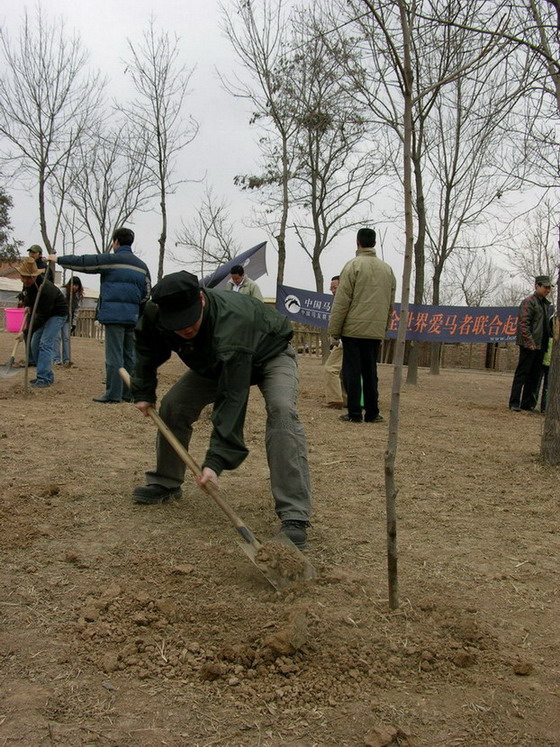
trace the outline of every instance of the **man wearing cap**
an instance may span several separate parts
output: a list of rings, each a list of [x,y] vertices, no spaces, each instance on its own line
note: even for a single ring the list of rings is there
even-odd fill
[[[306,547],[311,498],[305,434],[296,409],[296,400],[299,380],[295,353],[290,343],[293,332],[288,320],[255,298],[238,293],[200,288],[198,278],[187,271],[169,274],[154,286],[152,296],[136,329],[136,361],[131,387],[132,399],[145,416],[156,401],[157,369],[175,352],[189,368],[162,399],[160,415],[183,445],[188,449],[194,423],[206,405],[213,403],[212,432],[199,483],[216,482],[221,471],[237,469],[249,452],[244,441],[243,430],[250,387],[257,384],[265,400],[267,415],[265,442],[276,512],[282,523],[282,531],[300,548]],[[133,498],[136,503],[151,504],[180,496],[186,465],[163,437],[157,435],[157,468],[146,473],[147,485],[135,488]]]
[[[536,405],[536,397],[543,358],[548,346],[548,341],[551,333],[550,326],[552,307],[550,302],[547,298],[551,290],[551,280],[549,276],[540,275],[535,278],[535,291],[523,300],[519,308],[517,334],[517,344],[519,348],[519,358],[513,380],[509,402],[509,408],[514,411],[533,411]]]
[[[32,359],[36,366],[36,378],[30,381],[30,385],[35,388],[46,388],[51,386],[54,381],[52,366],[55,349],[55,342],[68,314],[68,305],[63,293],[52,283],[47,279],[42,278],[45,268],[39,269],[33,259],[29,257],[24,259],[18,270],[24,286],[23,297],[23,304],[28,310],[27,319],[31,319],[34,308],[33,325],[28,332],[31,336],[30,346]]]
[[[55,281],[55,271],[54,267],[55,265],[54,261],[46,262],[42,257],[42,248],[38,245],[32,245],[27,251],[30,258],[34,260],[38,269],[44,271],[46,279],[54,283]],[[51,255],[55,257],[57,255]]]
[[[107,253],[88,255],[66,255],[57,259],[59,265],[74,271],[100,274],[101,278],[97,320],[104,325],[105,341],[106,391],[102,396],[92,398],[95,403],[112,404],[129,400],[129,394],[118,372],[122,366],[131,373],[134,363],[134,328],[140,315],[140,309],[149,297],[150,283],[150,275],[147,265],[133,253],[131,246],[135,237],[134,232],[126,227],[122,227],[115,230],[112,237],[112,254]]]

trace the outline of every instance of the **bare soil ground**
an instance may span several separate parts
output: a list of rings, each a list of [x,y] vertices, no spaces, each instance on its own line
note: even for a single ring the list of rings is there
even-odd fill
[[[418,388],[403,388],[397,472],[398,495],[400,608],[390,612],[387,600],[384,475],[387,424],[341,424],[337,412],[322,407],[322,368],[317,360],[301,360],[300,412],[308,434],[315,503],[308,556],[319,572],[317,581],[276,593],[241,551],[229,521],[188,476],[181,501],[146,507],[132,505],[131,492],[153,460],[154,425],[130,405],[95,405],[90,398],[102,394],[103,352],[101,342],[74,340],[74,368],[58,368],[52,389],[24,391],[22,375],[0,381],[1,548],[0,585],[0,745],[292,745],[560,745],[558,514],[560,472],[538,462],[542,417],[506,409],[511,376],[449,369],[436,378],[422,371]],[[252,396],[245,431],[251,454],[240,470],[222,476],[222,492],[259,538],[270,538],[279,528],[272,510],[263,442],[265,417],[258,390]],[[203,458],[211,424],[198,424],[191,449],[196,459]],[[388,417],[392,368],[380,367],[382,412]],[[173,360],[161,370],[161,391],[169,387],[183,368]],[[0,363],[9,358],[13,336],[0,332]]]

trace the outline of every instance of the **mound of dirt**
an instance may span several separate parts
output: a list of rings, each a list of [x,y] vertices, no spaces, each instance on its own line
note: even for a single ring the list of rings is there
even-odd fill
[[[452,370],[435,377],[421,371],[419,386],[403,388],[397,468],[400,606],[388,609],[384,470],[387,424],[341,424],[337,412],[324,407],[320,362],[301,358],[300,416],[307,432],[315,504],[306,557],[318,571],[316,580],[299,583],[303,570],[299,554],[264,542],[261,560],[284,573],[291,583],[277,592],[237,546],[235,529],[188,475],[181,500],[154,506],[133,505],[130,493],[153,465],[154,425],[131,405],[98,406],[90,400],[102,392],[103,348],[98,341],[76,339],[73,346],[74,367],[57,369],[53,388],[26,392],[21,375],[0,382],[2,499],[0,589],[0,732],[6,744],[39,745],[299,745],[559,745],[558,644],[558,470],[542,466],[537,459],[542,418],[506,409],[511,376]],[[251,393],[245,435],[250,454],[243,466],[220,479],[225,497],[259,538],[273,537],[280,527],[273,512],[264,446],[265,412],[258,389]],[[193,457],[202,462],[212,423],[205,417],[197,425],[192,444]],[[381,410],[388,416],[392,368],[380,366]],[[183,371],[179,361],[170,361],[161,369],[160,390],[165,391]],[[0,356],[9,357],[11,335],[0,332]]]

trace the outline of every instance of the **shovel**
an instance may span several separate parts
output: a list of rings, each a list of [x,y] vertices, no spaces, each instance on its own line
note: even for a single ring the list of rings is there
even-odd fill
[[[238,543],[244,552],[274,588],[280,590],[298,581],[311,580],[316,577],[316,571],[310,562],[288,537],[280,533],[267,543],[261,543],[221,495],[218,487],[211,481],[201,487],[215,502],[230,520],[244,541]],[[149,415],[165,438],[195,476],[201,476],[201,469],[193,458],[168,427],[154,408],[149,408]],[[130,376],[124,368],[120,368],[119,373],[126,385],[130,387]]]
[[[0,378],[10,377],[17,374],[20,369],[14,369],[13,365],[15,361],[16,352],[20,342],[20,336],[24,328],[27,317],[27,311],[25,312],[21,326],[20,330],[16,338],[12,351],[11,355],[6,365],[0,368]]]

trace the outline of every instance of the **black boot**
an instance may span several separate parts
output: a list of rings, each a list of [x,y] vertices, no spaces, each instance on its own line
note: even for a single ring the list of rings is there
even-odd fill
[[[281,533],[287,536],[294,544],[299,549],[305,549],[307,546],[307,532],[306,530],[310,523],[306,521],[294,520],[289,519],[282,521]]]
[[[133,502],[139,504],[158,504],[173,498],[179,498],[182,496],[182,492],[180,488],[167,488],[158,484],[153,484],[145,486],[140,486],[134,489],[133,494]]]

